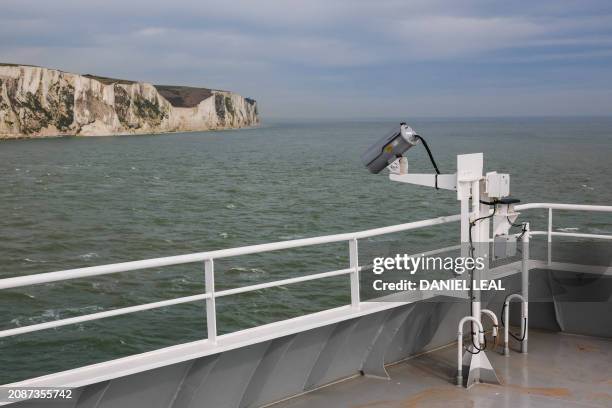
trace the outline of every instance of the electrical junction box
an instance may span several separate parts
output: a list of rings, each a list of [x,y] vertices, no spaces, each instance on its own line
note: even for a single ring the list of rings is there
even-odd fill
[[[510,175],[501,173],[493,172],[488,172],[486,175],[486,192],[489,198],[499,198],[506,197],[510,195],[510,190],[509,186],[510,182]]]
[[[516,237],[512,236],[502,235],[494,237],[493,254],[492,259],[497,260],[515,256],[517,252],[517,242]]]

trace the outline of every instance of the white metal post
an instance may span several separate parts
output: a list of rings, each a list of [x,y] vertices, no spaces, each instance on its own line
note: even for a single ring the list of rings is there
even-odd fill
[[[523,321],[526,317],[525,303],[523,296],[519,294],[515,293],[506,297],[503,305],[504,323],[504,355],[508,356],[510,351],[509,346],[510,315],[510,307],[512,299],[517,299],[521,301],[521,328],[523,328]]]
[[[548,222],[547,239],[548,265],[552,264],[551,263],[552,257],[552,208],[548,208]]]
[[[355,238],[349,240],[349,260],[350,264],[349,266],[352,270],[350,277],[351,295],[351,305],[353,309],[358,309],[360,304],[360,290],[358,258],[358,240]]]
[[[529,256],[530,228],[530,223],[525,223],[525,233],[523,237],[522,252],[522,293],[524,310],[523,308],[523,319],[521,319],[521,333],[523,333],[523,340],[521,343],[521,349],[522,353],[527,353],[528,349],[528,308],[529,296],[528,298],[529,290]]]
[[[461,247],[461,257],[469,257],[469,235],[468,237],[469,229],[470,216],[469,205],[469,198],[462,198],[460,201],[460,210],[461,208],[460,217],[461,215],[460,221]]]
[[[211,296],[206,299],[207,332],[207,338],[211,343],[216,344],[217,331],[216,322],[215,290],[214,275],[214,262],[212,258],[204,261],[205,269],[205,292]]]
[[[480,180],[472,181],[472,222],[480,217]],[[475,249],[472,255],[476,259],[480,254],[482,242],[481,235],[483,225],[480,221],[472,227],[472,243]],[[480,309],[480,294],[478,290],[472,290],[472,316],[476,321],[480,323],[481,312]],[[472,327],[473,337],[473,344],[479,344],[477,325],[475,324],[473,319]],[[480,281],[480,272],[474,267],[473,272],[472,281]]]

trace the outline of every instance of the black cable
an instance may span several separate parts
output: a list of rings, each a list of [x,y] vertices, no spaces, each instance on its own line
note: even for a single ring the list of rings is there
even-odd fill
[[[519,224],[515,224],[511,221],[509,217],[507,215],[507,220],[510,225],[514,227],[522,227],[522,231],[520,235],[517,237],[517,241],[522,239],[526,232],[526,225],[525,223]]]
[[[475,354],[473,355],[480,353],[481,349],[476,348],[477,351],[474,352],[469,349],[469,347],[464,347],[464,350],[470,353],[471,354]]]
[[[519,342],[523,342],[525,338],[527,330],[527,318],[523,318],[524,322],[524,330],[522,334],[521,338],[520,338],[511,332],[509,330],[509,335]],[[502,307],[501,318],[502,326],[505,327],[504,319],[505,315],[506,303],[505,305],[505,301]]]
[[[506,217],[509,224],[514,227],[524,227],[524,223],[520,224],[514,224],[510,219],[508,215],[507,217]]]
[[[523,226],[523,229],[521,233],[517,238],[517,240],[522,240],[522,239],[525,234],[527,230],[525,226]]]
[[[526,336],[527,329],[526,324],[527,326],[527,320],[528,319],[524,318],[524,330],[522,335],[521,338],[519,338],[511,332],[509,330],[509,335],[519,342],[523,342]]]
[[[496,205],[493,205],[493,212],[489,215],[481,217],[478,218],[473,221],[470,222],[469,231],[469,240],[471,253],[473,257],[473,254],[474,248],[472,238],[472,228],[474,227],[475,223],[481,220],[491,218],[496,214]]]
[[[422,141],[423,144],[427,152],[431,162],[434,168],[436,173],[435,178],[435,188],[438,189],[438,175],[441,174],[436,163],[434,158],[428,145],[424,138],[419,135],[415,135],[415,137]]]
[[[493,206],[493,211],[491,214],[484,216],[478,218],[472,221],[471,224],[473,225],[478,221],[485,219],[491,218],[495,215],[496,211],[496,206]]]
[[[466,351],[472,354],[477,354],[481,352],[482,351],[486,350],[487,346],[487,343],[486,336],[483,334],[484,343],[482,348],[479,348],[474,342],[474,337],[476,333],[471,331],[472,345],[476,351],[472,352],[468,347],[464,347],[465,351]]]
[[[483,204],[491,206],[494,205],[498,204],[498,201],[496,200],[489,202],[483,200],[479,200],[480,203]]]

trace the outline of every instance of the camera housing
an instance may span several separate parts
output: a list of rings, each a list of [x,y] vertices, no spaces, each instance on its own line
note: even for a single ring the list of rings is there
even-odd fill
[[[418,143],[419,138],[416,132],[409,126],[405,123],[401,123],[399,129],[394,129],[376,142],[361,155],[361,159],[363,163],[371,173],[375,174],[379,173],[400,157],[413,146]]]

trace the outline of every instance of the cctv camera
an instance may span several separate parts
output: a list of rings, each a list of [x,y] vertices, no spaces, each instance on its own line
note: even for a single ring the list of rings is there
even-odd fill
[[[362,154],[361,158],[363,163],[371,173],[378,174],[384,169],[392,163],[406,151],[418,143],[419,138],[416,132],[405,123],[401,123],[399,129],[394,129],[374,144]]]

